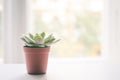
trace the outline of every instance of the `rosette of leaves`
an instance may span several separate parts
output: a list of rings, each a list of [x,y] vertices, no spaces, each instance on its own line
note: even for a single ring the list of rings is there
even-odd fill
[[[55,43],[61,40],[59,39],[57,39],[51,34],[47,36],[46,37],[46,33],[45,32],[33,34],[30,33],[21,37],[21,39],[25,42],[25,46],[28,47],[39,47],[37,48],[42,47],[46,47],[50,46]]]

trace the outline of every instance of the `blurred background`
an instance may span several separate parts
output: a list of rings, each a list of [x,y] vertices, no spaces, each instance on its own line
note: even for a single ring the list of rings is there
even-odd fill
[[[40,32],[44,31],[50,33],[54,33],[59,36],[60,36],[61,40],[56,46],[55,44],[51,52],[51,57],[68,57],[66,58],[73,57],[93,57],[100,56],[101,54],[101,30],[102,22],[103,4],[103,0],[33,0],[32,5],[34,31],[36,32]]]
[[[52,46],[50,57],[61,58],[67,58],[86,57],[100,57],[101,55],[101,35],[103,22],[103,0],[32,0],[31,10],[32,12],[32,16],[33,28],[32,32],[42,32],[44,31],[48,33],[53,33],[61,39],[61,41],[55,45]],[[2,30],[1,32],[2,24],[2,8],[2,0],[0,0],[0,41],[0,58],[4,54],[3,49],[1,45],[1,36]],[[29,31],[29,28],[28,29]]]

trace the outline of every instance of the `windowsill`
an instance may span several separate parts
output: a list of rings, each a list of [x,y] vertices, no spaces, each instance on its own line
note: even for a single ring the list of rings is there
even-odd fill
[[[93,58],[87,57],[86,58],[82,57],[83,58],[49,58],[49,63],[74,63],[87,62],[103,62],[104,61],[104,57],[97,57]]]
[[[0,67],[0,76],[1,74],[0,79],[3,80],[120,80],[120,74],[119,76],[120,72],[120,65],[106,64],[92,63],[82,64],[84,63],[76,64],[61,64],[57,63],[59,64],[49,64],[47,69],[47,73],[44,75],[31,75],[27,74],[27,72],[25,64],[1,64]]]
[[[89,62],[93,63],[92,62],[94,63],[95,62],[103,62],[105,59],[102,57],[96,57],[93,58],[91,57],[92,58],[88,57],[74,58],[50,58],[50,56],[48,62],[51,63],[77,63],[86,62],[84,63]],[[4,64],[3,61],[2,57],[1,59],[0,57],[0,64]],[[23,63],[24,63],[24,62],[23,61]]]

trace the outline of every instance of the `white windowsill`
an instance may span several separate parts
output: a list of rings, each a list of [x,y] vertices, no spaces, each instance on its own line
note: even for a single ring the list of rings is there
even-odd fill
[[[96,63],[100,62],[104,62],[105,59],[102,57],[96,57],[92,58],[88,57],[84,58],[85,57],[77,58],[51,58],[49,57],[48,63],[82,63],[86,62],[84,63],[88,62],[92,62],[90,63],[98,62]],[[4,64],[3,61],[2,57],[1,59],[0,57],[0,64]]]
[[[103,57],[96,57],[92,58],[88,57],[84,58],[85,57],[81,58],[49,58],[49,63],[75,63],[88,62],[102,62],[106,59]]]

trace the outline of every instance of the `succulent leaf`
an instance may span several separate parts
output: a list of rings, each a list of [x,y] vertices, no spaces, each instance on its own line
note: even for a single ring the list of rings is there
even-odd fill
[[[24,42],[28,43],[30,42],[27,42],[23,37],[21,38]]]
[[[30,43],[34,43],[34,41],[28,37],[26,36],[25,35],[25,40]]]
[[[29,37],[32,39],[34,39],[34,36],[30,33],[29,32]]]
[[[43,32],[40,34],[42,37],[43,39],[45,36],[45,32]]]
[[[35,42],[37,44],[43,44],[44,43],[43,39],[36,39]]]

